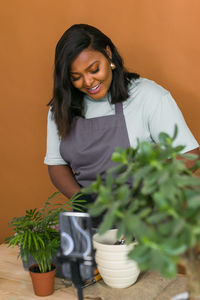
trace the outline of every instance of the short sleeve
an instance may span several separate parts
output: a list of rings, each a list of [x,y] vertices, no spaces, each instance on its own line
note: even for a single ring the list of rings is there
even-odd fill
[[[60,154],[60,149],[59,151],[60,145],[60,138],[58,134],[57,126],[53,117],[53,115],[51,111],[51,109],[50,108],[48,113],[47,128],[47,138],[46,155],[44,159],[44,163],[48,165],[67,165],[66,161],[63,160]]]
[[[188,127],[180,110],[178,106],[173,98],[169,92],[167,92],[158,99],[152,105],[151,110],[149,115],[148,124],[151,136],[154,142],[158,142],[158,137],[160,132],[165,132],[172,136],[175,128],[176,123],[178,127],[178,134],[176,140],[174,141],[174,145],[184,145],[183,153],[187,152],[196,148],[199,146],[196,140]]]

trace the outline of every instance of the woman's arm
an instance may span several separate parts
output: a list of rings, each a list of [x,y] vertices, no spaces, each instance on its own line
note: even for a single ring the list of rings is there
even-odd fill
[[[47,149],[45,158],[44,162],[48,167],[49,174],[52,182],[59,191],[64,194],[67,198],[71,198],[74,194],[80,191],[80,186],[76,181],[73,174],[72,170],[62,158],[59,150],[60,144],[60,140],[56,124],[51,111],[50,108],[48,113],[47,132]]]
[[[64,194],[67,198],[71,198],[74,194],[79,192],[80,191],[80,187],[78,183],[77,183],[75,179],[72,171],[71,168],[66,165],[49,165],[48,167],[48,171],[52,182],[59,191]]]

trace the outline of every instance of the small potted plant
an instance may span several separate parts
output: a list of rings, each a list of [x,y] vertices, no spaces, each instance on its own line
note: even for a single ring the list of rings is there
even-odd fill
[[[25,215],[19,217],[15,217],[10,220],[9,224],[12,228],[15,234],[5,239],[8,244],[8,247],[13,246],[19,246],[19,255],[26,264],[30,260],[35,261],[35,264],[30,266],[29,269],[33,284],[35,294],[39,296],[46,296],[52,294],[54,289],[54,278],[56,271],[56,265],[51,263],[56,254],[60,245],[60,235],[58,230],[59,218],[59,212],[68,210],[72,208],[72,203],[77,209],[81,208],[83,200],[77,200],[76,196],[73,199],[73,204],[71,200],[64,201],[66,202],[60,204],[59,194],[57,191],[45,202],[43,207],[39,209],[32,209],[26,210]]]
[[[171,137],[165,133],[160,134],[158,144],[153,144],[146,142],[138,142],[137,148],[120,149],[116,149],[112,156],[113,161],[117,163],[115,168],[109,169],[104,183],[98,175],[97,180],[88,188],[83,190],[84,193],[96,193],[97,197],[95,203],[91,205],[89,211],[92,216],[97,216],[104,212],[104,217],[99,229],[99,234],[102,234],[114,227],[118,229],[118,238],[125,235],[127,244],[132,242],[135,237],[138,243],[129,253],[128,257],[136,261],[142,271],[150,269],[159,271],[163,276],[171,278],[175,277],[177,273],[177,263],[181,264],[185,267],[188,278],[190,300],[200,300],[200,262],[199,258],[200,236],[200,178],[193,173],[199,168],[200,162],[195,155],[187,154],[181,155],[184,146],[172,146],[178,132],[176,127],[173,137]],[[193,160],[193,167],[189,169],[185,167],[185,159],[189,159]]]

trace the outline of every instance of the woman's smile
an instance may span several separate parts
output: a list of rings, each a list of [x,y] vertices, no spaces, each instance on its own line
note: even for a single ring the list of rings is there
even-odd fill
[[[99,84],[93,87],[88,89],[87,87],[87,89],[88,93],[93,94],[97,94],[101,89],[101,83],[99,83]]]

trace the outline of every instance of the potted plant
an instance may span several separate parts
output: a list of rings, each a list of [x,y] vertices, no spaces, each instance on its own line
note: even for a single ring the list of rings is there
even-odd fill
[[[134,241],[128,245],[124,244],[123,242],[119,242],[117,238],[117,229],[112,229],[105,232],[104,234],[100,235],[97,232],[93,237],[93,244],[96,251],[95,255],[95,259],[98,266],[98,270],[105,283],[109,286],[113,288],[124,288],[128,287],[132,285],[136,282],[139,275],[140,271],[136,262],[127,257],[128,252],[138,243]]]
[[[54,278],[56,270],[56,265],[51,263],[56,254],[60,245],[60,235],[58,230],[59,218],[59,212],[68,210],[72,208],[72,203],[77,209],[81,208],[83,200],[78,200],[75,196],[72,201],[68,200],[63,203],[62,204],[58,198],[60,194],[56,192],[45,202],[43,207],[39,209],[32,209],[26,210],[25,215],[19,217],[15,217],[10,220],[9,224],[12,228],[15,234],[5,239],[9,247],[19,246],[19,255],[26,264],[30,258],[35,264],[30,266],[29,269],[33,284],[35,294],[39,296],[46,296],[53,293],[54,285]]]
[[[185,267],[188,278],[190,300],[200,300],[200,262],[199,258],[200,234],[200,179],[193,172],[199,168],[200,164],[195,155],[181,154],[184,146],[173,147],[173,143],[177,134],[177,127],[172,138],[171,137],[165,133],[159,134],[159,144],[153,144],[146,142],[138,142],[137,148],[120,149],[116,149],[112,156],[113,161],[117,163],[115,167],[108,170],[105,182],[98,176],[96,181],[88,188],[83,190],[84,193],[96,193],[97,197],[95,203],[91,205],[89,211],[92,216],[97,216],[104,212],[105,214],[102,222],[99,228],[99,234],[103,234],[114,226],[118,229],[118,238],[125,235],[127,244],[131,243],[135,237],[138,243],[129,253],[128,257],[136,261],[142,271],[150,269],[159,271],[163,276],[171,278],[175,277],[177,272],[177,263],[181,264]],[[185,166],[185,159],[189,159],[193,160],[193,167],[189,169]]]

